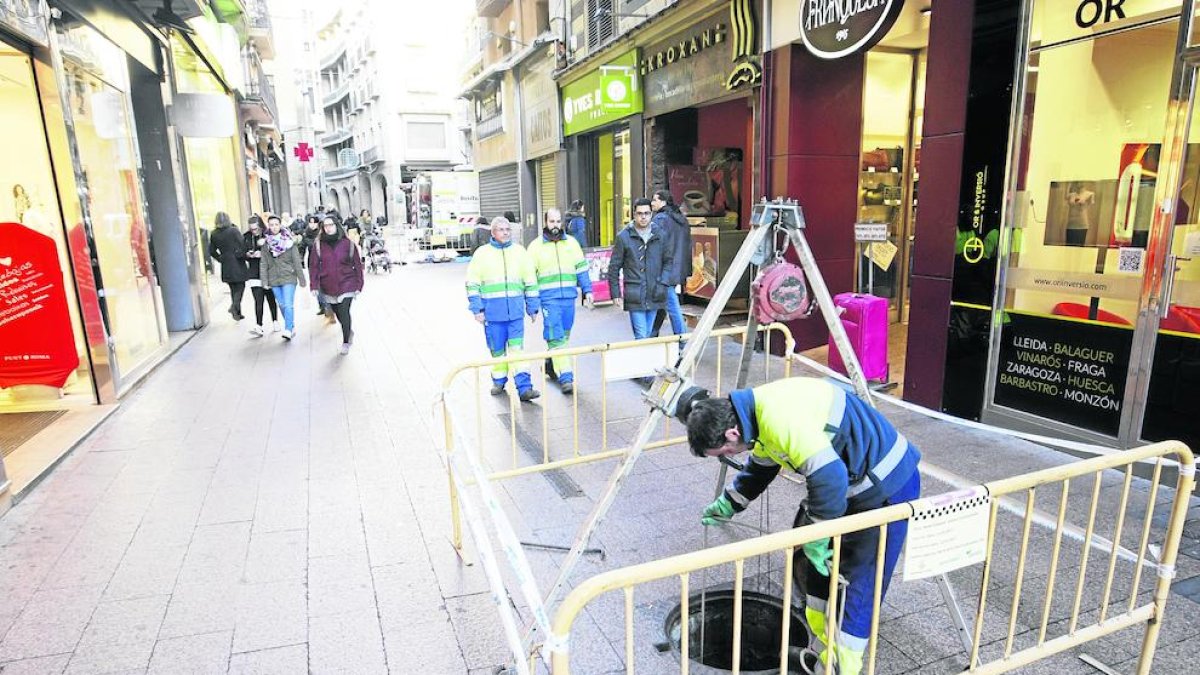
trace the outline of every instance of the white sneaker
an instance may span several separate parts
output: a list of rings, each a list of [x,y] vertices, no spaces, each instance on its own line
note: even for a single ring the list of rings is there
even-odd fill
[[[282,325],[280,321],[276,320],[273,324],[272,332],[280,332],[282,329]]]
[[[281,333],[282,339],[290,341],[294,337],[295,333],[293,331],[285,330]]]
[[[254,337],[263,337],[265,333],[262,326],[257,325],[249,328],[249,333]]]
[[[343,343],[338,351],[342,355],[347,355],[350,350],[350,343]]]

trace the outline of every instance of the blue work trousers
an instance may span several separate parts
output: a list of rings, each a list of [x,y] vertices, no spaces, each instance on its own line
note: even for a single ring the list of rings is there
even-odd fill
[[[493,357],[510,356],[519,356],[523,350],[523,341],[525,318],[502,321],[486,320],[484,326],[488,348]],[[533,388],[527,362],[512,362],[492,366],[492,380],[495,385],[503,387],[507,383],[509,372],[514,373],[514,381],[519,393]]]
[[[543,299],[541,305],[543,317],[543,335],[548,350],[552,351],[565,348],[568,344],[575,319],[575,299]],[[568,356],[556,356],[551,358],[558,382],[563,384],[573,382],[572,358]]]

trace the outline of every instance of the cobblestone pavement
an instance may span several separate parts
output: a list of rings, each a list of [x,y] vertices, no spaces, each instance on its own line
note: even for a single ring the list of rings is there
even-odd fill
[[[431,405],[451,364],[485,356],[479,329],[465,310],[460,264],[414,265],[368,280],[367,292],[355,302],[356,342],[350,356],[339,356],[337,330],[315,315],[310,299],[297,310],[299,337],[287,344],[276,335],[254,339],[227,319],[205,329],[123,401],[120,409],[0,521],[0,673],[465,673],[490,673],[506,661],[497,615],[478,565],[463,563],[451,547],[446,479],[436,452],[443,431]],[[674,448],[646,454],[594,542],[606,555],[586,557],[573,582],[609,568],[748,536],[744,528],[701,529],[695,515],[711,497],[718,468]],[[966,663],[932,582],[895,583],[884,610],[879,672],[956,672]],[[524,541],[565,545],[603,488],[611,462],[505,481],[500,497]],[[957,427],[893,409],[890,413],[930,461],[976,482],[1066,461],[1056,453],[1025,443]],[[578,418],[585,443],[599,434],[595,365],[580,364],[580,417],[557,391],[518,411],[519,448],[539,447],[541,428],[561,442]],[[572,638],[576,672],[625,672],[620,599],[589,607]],[[1191,668],[1189,640],[1200,633],[1200,605],[1173,595],[1155,672],[1185,672]],[[665,672],[677,665],[657,648],[671,592],[637,597],[638,630],[654,634],[635,653],[639,672]],[[632,382],[610,385],[609,448],[628,442],[644,412]],[[800,488],[780,481],[741,520],[771,530],[790,522]],[[507,456],[512,420],[507,403],[483,395],[484,454],[498,465]],[[623,315],[611,308],[581,314],[573,339],[578,344],[624,339],[629,333]],[[1127,673],[1137,652],[1138,638],[1127,632],[1084,650]],[[553,577],[561,553],[530,548],[529,554],[544,589]],[[1093,672],[1069,653],[1025,672]],[[1038,559],[1027,570],[1028,593],[1044,592],[1048,564]],[[1033,602],[1018,615],[1022,636],[1034,634],[1040,602]],[[751,581],[770,591],[781,566],[761,563]],[[1001,526],[998,546],[1016,546],[1020,523],[1010,516]],[[1180,563],[1181,588],[1200,580],[1200,568],[1186,556]],[[963,598],[978,587],[978,571],[953,577]],[[1012,591],[1013,571],[999,564],[992,585]],[[540,327],[530,329],[529,349],[541,348]],[[1105,505],[1121,481],[1105,479]],[[988,630],[1008,622],[989,614]],[[1041,506],[1052,511],[1057,497],[1048,494]],[[925,493],[948,488],[926,480]],[[1036,531],[1034,541],[1049,542],[1049,532]],[[1135,480],[1135,495],[1146,495],[1145,485]]]

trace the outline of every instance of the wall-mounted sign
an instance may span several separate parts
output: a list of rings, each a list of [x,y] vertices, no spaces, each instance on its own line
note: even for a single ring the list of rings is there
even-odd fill
[[[870,48],[884,36],[898,17],[904,5],[903,0],[808,0],[800,3],[800,35],[807,49],[817,57],[825,59],[837,59]]]
[[[61,388],[79,363],[67,301],[63,271],[60,266],[57,247],[53,239],[19,223],[0,223],[0,389],[21,385],[39,385]]]
[[[557,151],[560,146],[559,128],[560,124],[557,87],[552,77],[555,61],[551,58],[542,58],[524,70],[521,81],[526,149],[526,159],[534,159]]]
[[[642,112],[643,106],[642,90],[638,68],[638,50],[631,50],[590,72],[578,80],[562,87],[562,115],[564,135],[568,136],[602,126],[630,115]]]
[[[994,403],[1098,432],[1115,436],[1118,432],[1134,331],[1128,327],[1101,325],[1008,311],[1002,331],[995,385]]]
[[[747,0],[733,0],[728,11],[713,15],[645,50],[639,68],[645,83],[645,113],[652,116],[705,103],[728,95],[731,91],[761,83],[761,67],[756,38],[757,25],[751,2]]]

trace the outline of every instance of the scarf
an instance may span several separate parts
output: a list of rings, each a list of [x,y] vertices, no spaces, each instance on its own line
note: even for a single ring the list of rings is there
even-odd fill
[[[292,236],[289,230],[282,228],[278,234],[266,233],[266,239],[269,250],[274,257],[278,257],[291,248],[294,243]]]

